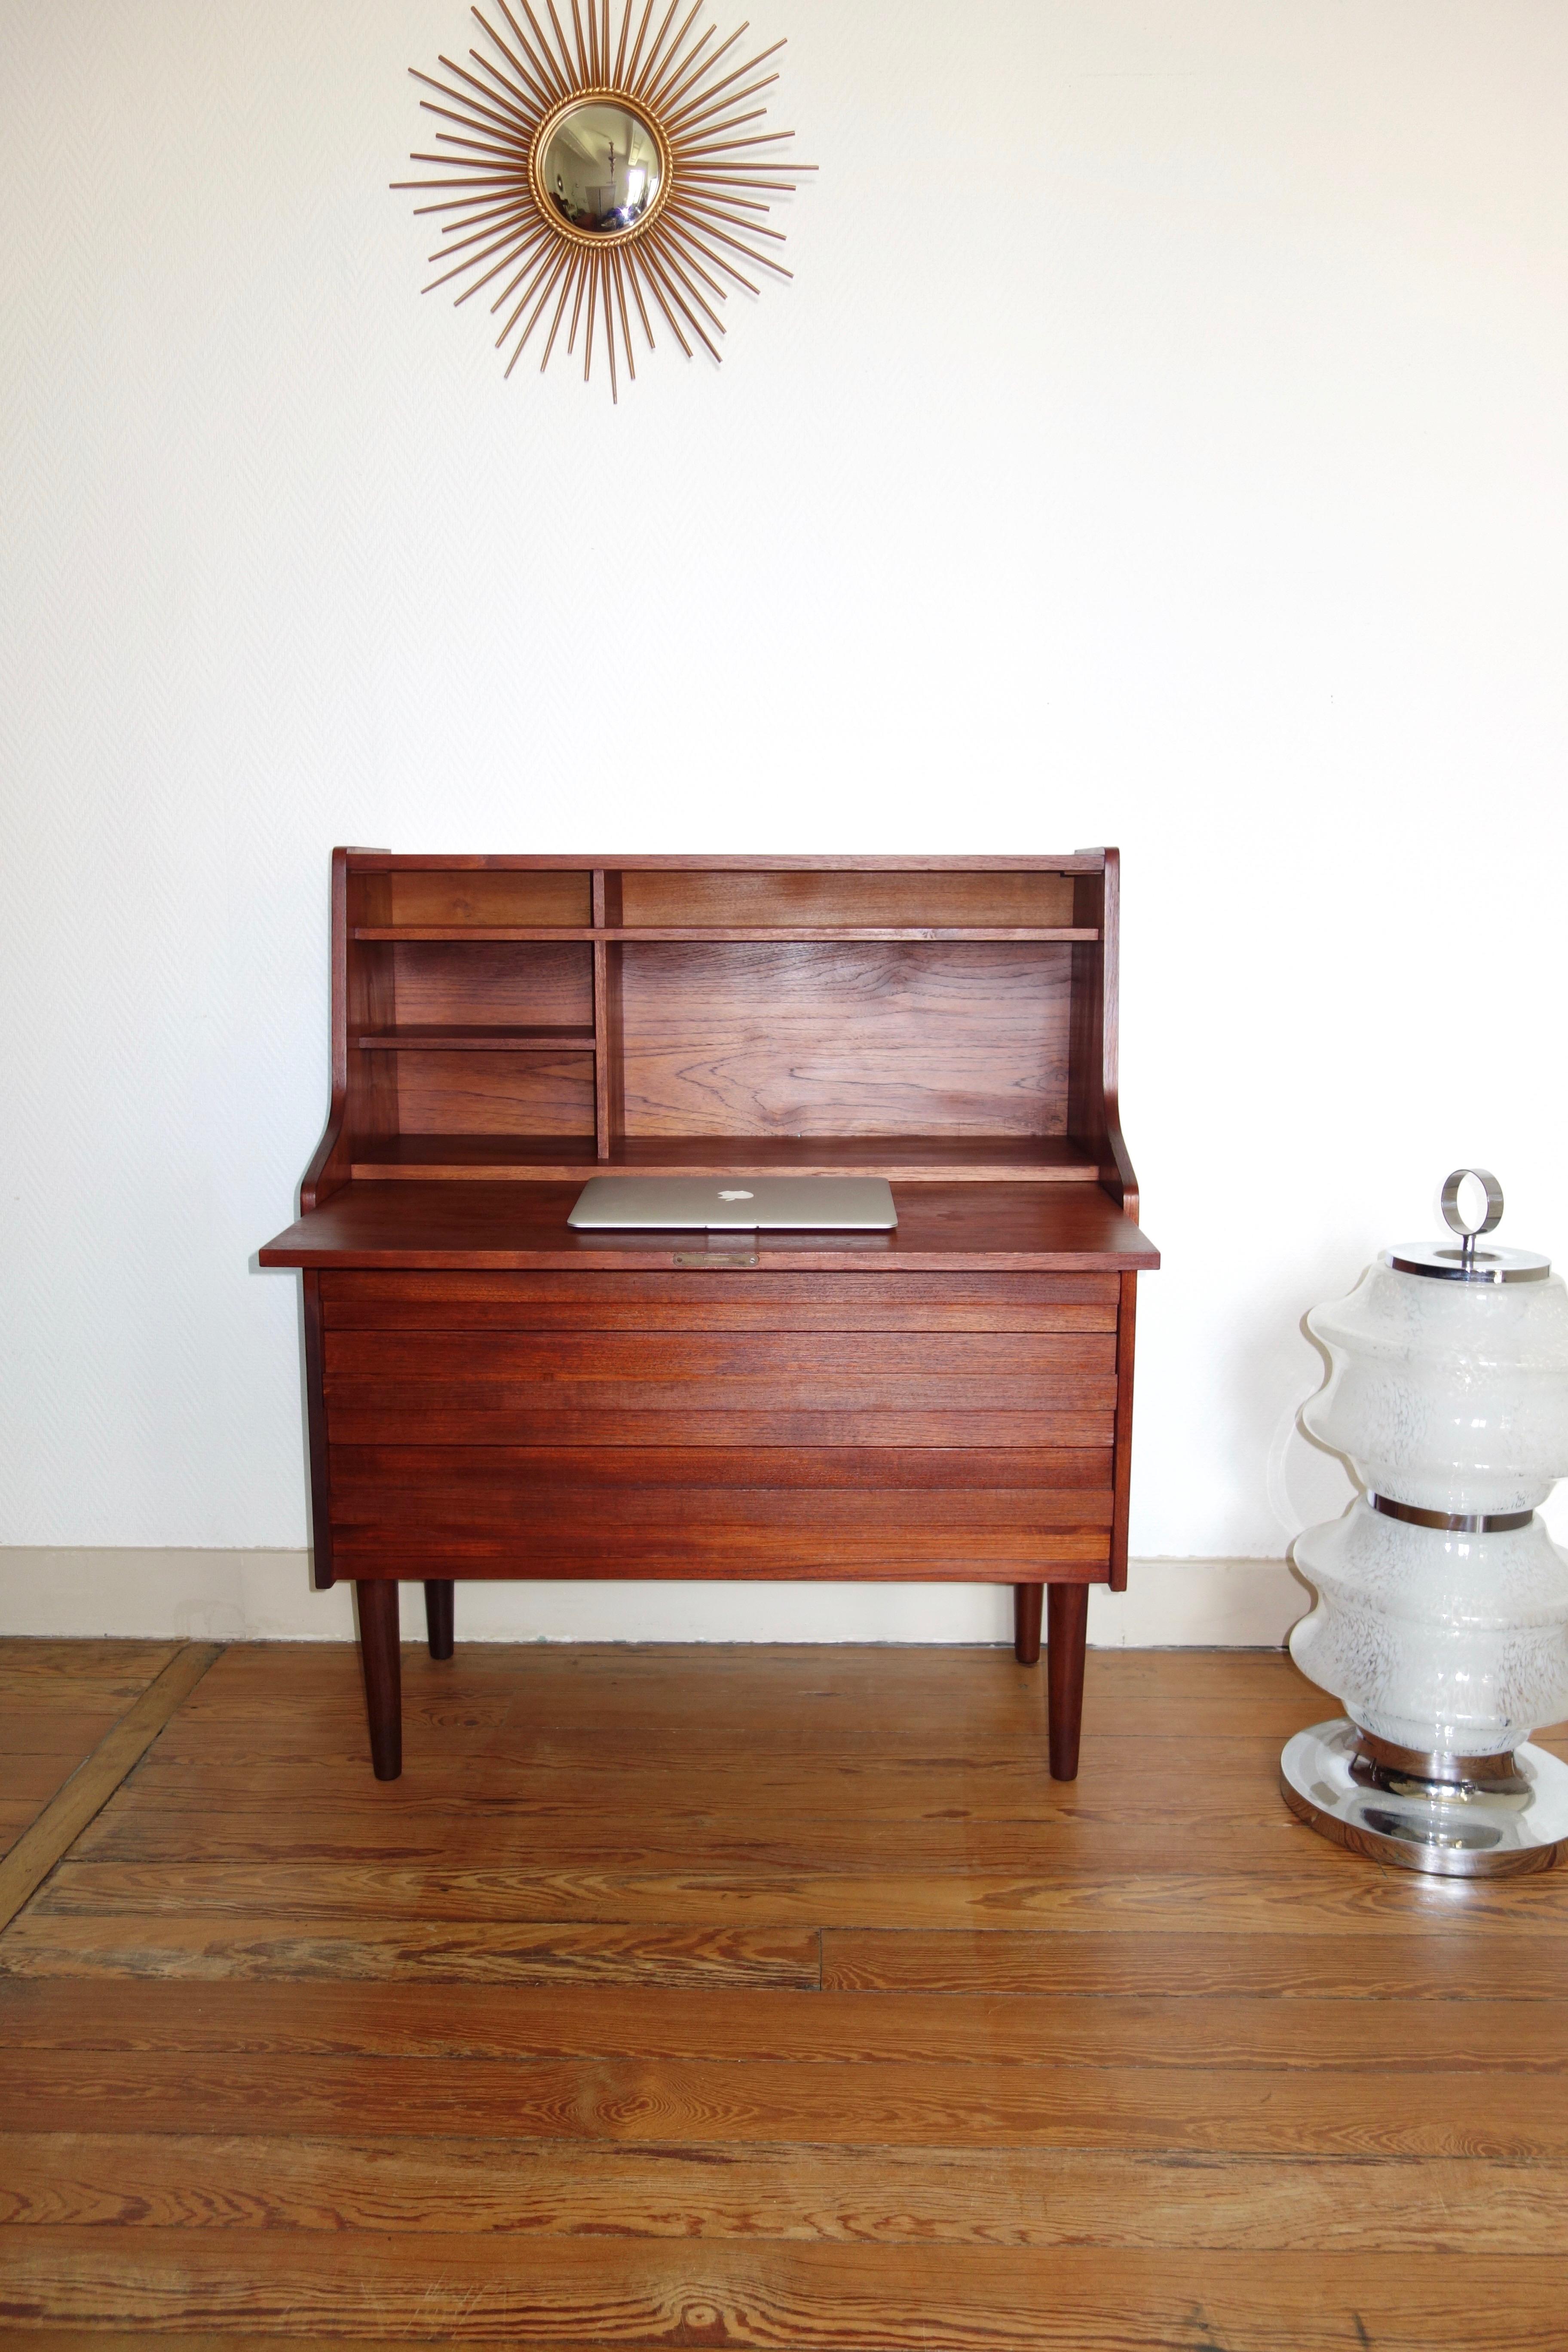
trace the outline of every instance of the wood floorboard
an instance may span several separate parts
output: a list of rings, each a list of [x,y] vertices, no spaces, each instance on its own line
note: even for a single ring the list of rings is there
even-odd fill
[[[1118,1829],[1146,1822],[1187,1824],[1192,1816],[1191,1740],[1111,1739],[1086,1730],[1079,1780],[1068,1783],[1048,1778],[1043,1713],[1005,1748],[984,1755],[929,1739],[924,1755],[785,1756],[737,1737],[706,1759],[647,1741],[638,1755],[602,1754],[589,1741],[531,1740],[526,1731],[457,1753],[458,1737],[405,1737],[405,1778],[389,1784],[366,1780],[363,1720],[351,1738],[286,1761],[250,1744],[206,1742],[205,1750],[183,1759],[159,1747],[116,1799],[116,1815],[191,1813],[223,1823],[289,1811],[306,1828],[329,1831],[341,1822],[459,1816],[470,1824],[513,1812],[657,1822],[668,1818],[788,1824],[805,1818],[847,1822],[1089,1819]],[[1223,1811],[1247,1806],[1255,1823],[1266,1821],[1276,1788],[1285,1731],[1244,1740],[1205,1737],[1214,1801]],[[638,1791],[634,1808],[626,1801],[631,1778]]]
[[[79,1897],[91,1883],[80,1864],[185,1871],[203,1902],[216,1899],[216,1884],[202,1892],[199,1873],[331,1868],[352,1875],[385,1867],[451,1876],[514,1873],[606,1871],[635,1874],[689,1872],[699,1846],[703,1874],[931,1876],[946,1873],[1018,1875],[1103,1867],[1101,1822],[1077,1816],[1040,1821],[862,1821],[819,1813],[762,1828],[753,1811],[627,1821],[626,1807],[574,1818],[569,1806],[546,1811],[485,1810],[477,1820],[461,1812],[365,1811],[302,1826],[293,1813],[161,1811],[142,1801],[136,1811],[101,1814],[74,1848],[70,1875],[56,1881],[50,1907],[66,1908],[68,1889]],[[1262,1817],[1254,1809],[1201,1822],[1182,1832],[1181,1859],[1188,1873],[1245,1876],[1271,1869],[1285,1844],[1302,1845],[1313,1833],[1285,1810]],[[1142,1876],[1167,1872],[1173,1855],[1170,1826],[1159,1821],[1121,1826],[1117,1849],[1123,1868]],[[168,1892],[169,1878],[147,1882]]]
[[[59,1754],[46,1750],[40,1753],[11,1757],[5,1761],[3,1786],[12,1806],[22,1815],[21,1826],[26,1826],[81,1760],[80,1754]]]
[[[211,1932],[199,1923],[54,1922],[57,1933],[35,1936],[26,1916],[0,1942],[0,1973],[94,1979],[172,1977],[189,1984],[237,1979],[523,1986],[562,1983],[779,1986],[942,1993],[1063,1991],[1077,1997],[1222,1994],[1240,1984],[1261,1994],[1351,2000],[1473,1999],[1506,1969],[1506,1991],[1515,2000],[1562,2000],[1565,1991],[1561,1942],[1421,1931],[1342,1938],[1327,1936],[1082,1932],[1068,1936],[1005,1932],[816,1934],[809,1931],[625,1929],[605,1926],[503,1927],[394,1922],[313,1924],[309,1933],[279,1932],[266,1920]]]
[[[1440,2075],[1357,2074],[1352,2095],[1333,2073],[1206,2069],[1200,2091],[1181,2069],[1017,2067],[1008,2061],[858,2064],[705,2062],[595,2059],[577,2063],[407,2060],[369,2068],[358,2059],[120,2058],[110,2072],[95,2055],[0,2053],[0,2109],[11,2127],[26,2131],[243,2130],[247,2125],[309,2134],[431,2132],[688,2145],[697,2141],[1021,2147],[1263,2155],[1428,2156],[1568,2161],[1568,2091],[1560,2076],[1500,2072],[1467,2075],[1461,2106]]]
[[[823,1989],[964,1995],[986,1991],[1005,1994],[1068,1990],[1086,1999],[1098,1990],[1128,1997],[1169,1993],[1218,1995],[1234,1989],[1277,1998],[1315,1997],[1363,2002],[1437,1999],[1483,2000],[1505,1952],[1508,1995],[1515,2000],[1561,2000],[1566,1990],[1563,1942],[1554,1937],[1516,1940],[1505,1927],[1498,1939],[1457,1929],[1439,1920],[1436,1926],[1414,1922],[1415,1932],[1370,1932],[1352,1939],[1284,1931],[1263,1934],[1088,1932],[1068,1937],[1014,1932],[832,1932],[823,1935]]]
[[[740,2147],[723,2142],[656,2147],[425,2135],[412,2139],[162,2132],[0,2134],[0,2225],[43,2228],[118,2225],[163,2230],[446,2232],[909,2244],[1208,2248],[1287,2252],[1309,2239],[1329,2250],[1430,2255],[1459,2252],[1568,2256],[1568,2167],[1551,2163],[1170,2156],[1021,2147]]]
[[[124,1710],[121,1705],[88,1710],[74,1707],[39,1722],[24,1705],[12,1698],[0,1701],[6,1712],[0,1713],[0,1777],[6,1776],[13,1761],[27,1756],[58,1760],[61,1769],[68,1772],[102,1737]]]
[[[92,1706],[116,1700],[128,1704],[163,1669],[181,1645],[178,1641],[92,1640],[0,1636],[0,1703],[21,1702],[35,1715],[75,1704]]]
[[[190,1938],[218,1949],[226,1919],[247,1949],[273,1935],[293,1942],[317,1927],[327,1939],[407,1926],[446,1931],[576,1923],[779,1927],[884,1935],[962,1928],[1005,1931],[1029,1925],[1059,1936],[1110,1927],[1146,1927],[1151,1933],[1257,1933],[1289,1928],[1300,1936],[1350,1939],[1369,1933],[1503,1935],[1512,1947],[1542,1936],[1561,1949],[1568,1922],[1568,1873],[1541,1872],[1510,1886],[1500,1880],[1448,1886],[1393,1871],[1351,1878],[1324,1840],[1312,1843],[1283,1885],[1249,1874],[1117,1874],[1065,1865],[1049,1874],[779,1872],[670,1867],[652,1871],[465,1869],[377,1864],[282,1865],[65,1864],[0,1954],[0,1965],[39,1951],[108,1948],[119,1931],[144,1945]]]
[[[784,1759],[850,1759],[869,1752],[882,1758],[986,1758],[1014,1754],[1020,1738],[1042,1736],[1047,1708],[1039,1673],[1015,1668],[1021,1686],[991,1710],[977,1693],[971,1703],[947,1710],[911,1696],[911,1715],[881,1730],[863,1701],[852,1698],[823,1706],[820,1721],[813,1718],[816,1694],[801,1693],[794,1706],[750,1704],[743,1694],[731,1704],[686,1721],[673,1738],[652,1706],[609,1709],[596,1726],[593,1716],[605,1694],[585,1684],[572,1708],[563,1694],[551,1693],[549,1707],[497,1688],[463,1696],[425,1686],[405,1659],[405,1732],[437,1751],[427,1734],[490,1731],[499,1750],[525,1761],[542,1751],[558,1750],[564,1759],[593,1752],[632,1760],[650,1739],[695,1761],[763,1744]],[[1102,1742],[1136,1737],[1177,1743],[1192,1756],[1192,1711],[1183,1705],[1152,1703],[1142,1724],[1133,1708],[1095,1709],[1086,1696],[1086,1731]],[[1280,1744],[1299,1727],[1324,1718],[1324,1701],[1309,1697],[1303,1703],[1239,1706],[1215,1732],[1226,1742],[1268,1738]],[[329,1754],[353,1755],[363,1717],[363,1698],[353,1690],[329,1706],[306,1698],[298,1709],[300,1733]],[[227,1731],[241,1752],[270,1747],[268,1706],[247,1699],[227,1711]],[[168,1748],[168,1761],[205,1755],[215,1713],[178,1726]]]
[[[1080,1780],[1057,1784],[1045,1768],[1045,1680],[996,1650],[462,1646],[452,1662],[407,1646],[405,1778],[371,1778],[357,1656],[339,1644],[233,1645],[191,1687],[138,1763],[128,1757],[0,1937],[0,2336],[69,2352],[177,2340],[189,2352],[424,2342],[826,2352],[1551,2352],[1568,2346],[1568,1872],[1489,1884],[1432,1883],[1340,1853],[1291,1819],[1277,1794],[1283,1739],[1337,1710],[1278,1654],[1092,1653]],[[111,1738],[180,1645],[0,1644],[0,1825],[94,1722]]]
[[[446,1987],[400,1980],[382,1985],[228,1980],[204,1985],[154,1978],[100,1981],[89,2000],[70,1978],[0,1979],[0,2044],[16,2052],[463,2060],[610,2058],[864,2063],[1005,2060],[1016,2066],[1101,2065],[1468,2074],[1478,2070],[1568,2074],[1568,2006],[1503,1996],[1501,1983],[1429,2008],[1407,2040],[1391,2036],[1384,2001],[1298,1996],[1283,2017],[1278,1998],[1250,1992],[1207,1995],[1169,1990],[1132,1998],[1044,1992],[952,1998],[943,1994],[826,1992],[805,2000],[794,1990],[623,1987],[611,2001],[594,1985]]]
[[[820,1978],[820,1938],[816,1929],[602,1923],[476,1925],[395,1919],[279,1925],[268,1916],[216,1927],[199,1919],[53,1919],[29,1912],[0,1939],[0,1973],[77,1976],[171,1975],[187,1978],[270,1977],[289,1980],[323,1977],[385,1980],[406,1975],[443,1982],[482,1980],[533,1985],[563,1980],[619,1985],[644,1983],[681,1985],[749,1983],[816,1989]]]
[[[1098,2249],[807,2244],[781,2247],[531,2239],[525,2263],[504,2238],[472,2234],[257,2233],[238,2265],[230,2242],[219,2236],[109,2227],[16,2231],[0,2294],[0,2320],[210,2332],[228,2330],[384,2342],[405,2336],[458,2343],[512,2343],[534,2347],[736,2346],[773,2352],[782,2343],[824,2352],[892,2352],[910,2345],[1070,2347],[1070,2352],[1169,2352],[1244,2345],[1248,2352],[1321,2352],[1364,2345],[1391,2352],[1561,2352],[1561,2269],[1552,2257],[1437,2255],[1406,2267],[1379,2253],[1279,2252],[1262,2263],[1253,2252],[1119,2250],[1113,2263]]]

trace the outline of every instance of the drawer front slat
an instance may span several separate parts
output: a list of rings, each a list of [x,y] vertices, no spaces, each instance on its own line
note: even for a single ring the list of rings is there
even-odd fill
[[[974,1493],[740,1488],[542,1488],[510,1494],[495,1483],[432,1483],[424,1487],[390,1491],[375,1483],[334,1482],[330,1501],[333,1528],[416,1528],[453,1532],[492,1530],[528,1547],[552,1528],[598,1532],[606,1538],[658,1528],[676,1536],[706,1528],[791,1529],[828,1539],[842,1532],[873,1537],[941,1536],[951,1551],[981,1533],[1013,1533],[1025,1539],[1046,1531],[1110,1525],[1112,1494],[1018,1490]]]
[[[684,1405],[652,1411],[639,1391],[629,1404],[612,1399],[575,1403],[557,1391],[545,1405],[476,1400],[475,1391],[404,1391],[389,1396],[371,1387],[363,1395],[329,1400],[328,1433],[332,1445],[685,1447],[723,1442],[739,1446],[972,1448],[995,1447],[1107,1449],[1114,1444],[1114,1414],[1109,1403],[1099,1409],[952,1411],[949,1395],[934,1405],[884,1409],[859,1402],[849,1410],[731,1409],[721,1415]]]
[[[329,1333],[437,1334],[467,1331],[680,1333],[847,1332],[1016,1334],[1026,1337],[1053,1334],[1113,1334],[1118,1313],[1114,1302],[1000,1303],[976,1299],[923,1302],[888,1298],[884,1297],[838,1304],[752,1298],[742,1288],[723,1298],[564,1301],[556,1300],[452,1301],[445,1305],[352,1300],[325,1306],[322,1323]]]
[[[690,1306],[742,1301],[752,1308],[763,1304],[879,1309],[990,1304],[997,1307],[1094,1305],[1116,1310],[1120,1278],[1114,1274],[934,1274],[716,1272],[701,1269],[679,1272],[593,1272],[551,1271],[483,1274],[325,1271],[321,1276],[322,1302],[329,1313],[382,1307],[411,1312],[427,1308],[442,1313],[459,1304],[499,1308],[558,1303],[585,1312],[595,1306]]]
[[[484,1332],[418,1335],[341,1332],[327,1334],[324,1355],[328,1390],[353,1380],[461,1384],[506,1382],[698,1384],[761,1381],[780,1388],[804,1381],[883,1381],[913,1377],[966,1384],[976,1378],[1018,1381],[1099,1376],[1114,1381],[1115,1339],[1098,1335],[887,1334],[877,1332],[728,1334],[601,1333],[533,1334]]]
[[[624,1447],[434,1446],[401,1447],[339,1444],[331,1459],[333,1492],[363,1484],[388,1496],[462,1483],[506,1492],[530,1506],[536,1489],[619,1486],[917,1489],[921,1491],[1070,1490],[1081,1496],[1109,1492],[1113,1483],[1111,1449],[1052,1450],[1047,1448],[802,1446],[733,1447],[648,1444]]]
[[[547,1526],[524,1540],[507,1534],[426,1534],[394,1526],[347,1528],[334,1533],[334,1559],[340,1574],[417,1579],[449,1576],[633,1580],[643,1578],[831,1580],[866,1577],[889,1580],[1016,1581],[1065,1570],[1073,1580],[1103,1581],[1109,1570],[1110,1532],[1097,1528],[1024,1535],[1014,1531],[975,1530],[962,1541],[926,1530],[834,1531],[816,1536],[795,1528],[736,1523],[725,1527],[652,1528],[608,1545],[592,1528]]]
[[[576,1410],[581,1412],[700,1413],[719,1417],[742,1413],[842,1414],[964,1411],[972,1414],[1084,1412],[1113,1412],[1116,1383],[1110,1376],[1047,1379],[862,1379],[799,1375],[768,1380],[649,1381],[359,1381],[328,1382],[328,1414],[343,1408],[447,1413]]]

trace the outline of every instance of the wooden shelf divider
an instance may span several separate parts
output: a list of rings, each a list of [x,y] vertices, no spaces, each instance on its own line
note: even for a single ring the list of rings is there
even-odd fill
[[[595,1037],[595,1164],[609,1163],[623,1136],[625,1126],[625,1076],[623,1004],[623,950],[614,935],[621,924],[623,908],[620,873],[595,867],[591,876],[591,907],[595,929],[593,950],[593,997]]]

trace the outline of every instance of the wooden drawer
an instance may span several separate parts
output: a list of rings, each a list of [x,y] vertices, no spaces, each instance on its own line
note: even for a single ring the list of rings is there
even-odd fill
[[[323,1367],[334,1552],[341,1573],[595,1577],[884,1577],[1007,1580],[1041,1573],[1091,1578],[1107,1574],[1113,1510],[1118,1284],[1114,1276],[845,1276],[691,1273],[323,1276]]]
[[[421,1472],[413,1455],[404,1485],[333,1474],[331,1506],[335,1555],[342,1572],[354,1574],[363,1560],[383,1574],[638,1578],[872,1577],[1010,1581],[1052,1568],[1089,1578],[1108,1571],[1112,1491],[948,1490],[651,1486],[528,1486]]]

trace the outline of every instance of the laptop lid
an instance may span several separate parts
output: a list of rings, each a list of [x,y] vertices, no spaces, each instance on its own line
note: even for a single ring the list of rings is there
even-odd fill
[[[890,1187],[885,1180],[856,1177],[723,1177],[695,1179],[673,1177],[604,1176],[587,1181],[567,1220],[578,1229],[751,1231],[761,1230],[834,1231],[889,1231],[899,1223]]]

